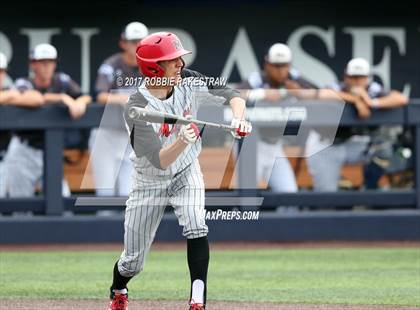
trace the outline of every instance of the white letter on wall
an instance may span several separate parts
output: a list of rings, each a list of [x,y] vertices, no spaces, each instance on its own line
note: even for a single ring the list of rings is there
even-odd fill
[[[33,48],[37,45],[43,43],[49,43],[51,42],[51,38],[53,35],[60,34],[61,32],[59,28],[36,29],[32,28],[23,28],[20,32],[21,34],[26,35],[28,36],[29,40],[29,49]]]
[[[79,36],[81,41],[81,85],[83,93],[90,93],[90,40],[92,36],[99,33],[99,28],[73,28],[71,33]]]
[[[334,40],[334,28],[332,27],[326,30],[316,26],[303,26],[294,31],[290,36],[287,43],[293,53],[293,67],[299,70],[303,76],[313,82],[316,86],[322,87],[335,81],[337,78],[333,70],[332,70],[327,66],[316,58],[309,54],[302,48],[301,43],[304,37],[308,35],[314,35],[320,38],[325,44],[329,56],[331,57],[335,55]]]
[[[378,76],[381,80],[385,89],[391,89],[391,84],[390,70],[391,64],[391,47],[386,47],[383,54],[383,57],[379,63],[375,65],[373,63],[374,50],[373,41],[375,36],[382,36],[391,38],[396,42],[400,54],[404,56],[406,52],[405,31],[403,28],[388,28],[384,27],[378,28],[369,28],[349,27],[344,29],[344,32],[350,34],[353,39],[353,57],[364,57],[371,65],[372,73]]]
[[[241,79],[246,79],[251,72],[260,71],[258,63],[249,39],[245,29],[241,27],[238,32],[227,60],[222,73],[221,76],[222,77],[229,79],[236,62],[238,68],[239,74]]]

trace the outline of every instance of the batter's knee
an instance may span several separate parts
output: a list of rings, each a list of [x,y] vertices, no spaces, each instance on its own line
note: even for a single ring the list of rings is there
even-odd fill
[[[205,224],[200,227],[196,228],[185,227],[184,225],[183,236],[186,237],[188,239],[194,239],[204,237],[208,235],[208,228]]]
[[[136,253],[132,255],[122,255],[118,263],[118,270],[121,275],[125,277],[132,277],[138,274],[143,270],[144,266],[144,257],[140,253]]]

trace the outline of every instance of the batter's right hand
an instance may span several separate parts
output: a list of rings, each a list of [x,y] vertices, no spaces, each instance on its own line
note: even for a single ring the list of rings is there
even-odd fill
[[[192,144],[196,142],[200,136],[200,132],[198,128],[194,123],[190,123],[190,124],[182,126],[179,132],[179,136],[183,142],[188,144]]]
[[[243,119],[233,118],[230,125],[236,129],[234,132],[232,130],[231,133],[235,139],[241,139],[245,137],[250,135],[252,130],[252,126],[251,123]]]

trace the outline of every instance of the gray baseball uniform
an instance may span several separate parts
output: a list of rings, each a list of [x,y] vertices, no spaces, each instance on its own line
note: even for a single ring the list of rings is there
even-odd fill
[[[184,115],[189,114],[196,118],[198,108],[206,96],[200,96],[204,93],[214,94],[214,102],[224,103],[229,102],[232,97],[237,96],[237,92],[224,87],[209,90],[204,82],[196,86],[182,84],[175,86],[172,94],[168,99],[160,100],[153,96],[144,85],[140,86],[137,93],[131,96],[125,110],[125,118],[134,151],[130,156],[135,169],[133,185],[126,204],[124,250],[118,262],[118,269],[121,275],[127,277],[133,276],[142,270],[148,252],[167,205],[172,205],[180,225],[183,226],[183,234],[187,239],[199,238],[207,235],[208,229],[205,223],[204,194],[204,184],[203,177],[197,157],[201,150],[201,139],[189,145],[167,169],[161,169],[159,154],[161,148],[169,145],[174,142],[181,126],[150,123],[142,121],[133,121],[128,117],[127,112],[130,107],[139,107],[154,111],[162,111],[178,115]],[[201,77],[199,73],[188,70],[183,70],[183,77]]]
[[[257,148],[257,172],[258,180],[268,182],[273,192],[297,192],[298,188],[294,172],[290,163],[283,150],[282,132],[277,127],[263,127],[258,129],[259,137]],[[239,87],[243,89],[256,89],[260,88],[267,89],[273,88],[265,74],[258,72],[253,72],[246,80],[241,83]],[[304,79],[296,69],[290,69],[288,79],[297,83],[302,88],[306,89],[317,88],[313,85]],[[280,85],[278,89],[285,88],[285,85]]]
[[[343,127],[338,127],[334,140],[335,141],[331,141],[323,135],[323,130],[329,130],[329,128],[320,128],[316,130],[311,130],[306,143],[306,151],[310,154],[315,154],[307,158],[308,167],[314,182],[314,191],[337,191],[341,175],[342,166],[346,163],[366,162],[367,158],[367,149],[371,138],[368,132],[375,128]],[[372,82],[365,88],[371,98],[380,98],[388,94],[378,82]],[[344,82],[339,82],[326,86],[336,91],[350,91]]]

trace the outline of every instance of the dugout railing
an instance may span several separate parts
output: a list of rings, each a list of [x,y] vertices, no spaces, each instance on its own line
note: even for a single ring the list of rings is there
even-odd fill
[[[414,165],[414,185],[412,189],[382,191],[342,191],[327,193],[318,193],[307,191],[296,193],[286,193],[276,194],[266,190],[258,190],[256,184],[256,171],[248,164],[256,161],[256,135],[248,138],[246,149],[242,149],[239,162],[238,177],[239,188],[247,188],[242,190],[218,191],[209,191],[206,195],[206,204],[208,208],[220,208],[221,198],[227,207],[242,206],[246,209],[253,209],[258,204],[261,208],[282,205],[298,205],[326,207],[331,206],[367,205],[371,207],[414,208],[420,209],[420,161],[418,155],[420,151],[420,100],[411,100],[407,106],[402,108],[383,110],[374,110],[370,119],[360,120],[352,107],[346,106],[341,117],[340,126],[402,125],[413,128],[414,134],[413,156],[415,156]],[[104,109],[104,105],[92,104],[88,106],[86,114],[80,120],[71,120],[65,107],[60,105],[51,105],[36,109],[29,109],[10,106],[0,106],[0,130],[40,130],[44,132],[45,141],[44,146],[44,186],[43,195],[30,198],[6,198],[0,199],[0,213],[8,213],[18,211],[31,211],[38,214],[55,215],[61,215],[65,210],[91,212],[103,209],[120,209],[124,203],[124,198],[107,199],[107,203],[102,203],[100,199],[89,197],[78,207],[74,205],[77,197],[63,198],[62,193],[64,132],[70,129],[87,129],[99,126]],[[199,113],[210,121],[224,121],[223,109],[216,106],[203,106]],[[309,107],[314,106],[314,102],[300,101],[295,106]],[[252,127],[267,126],[267,122],[255,121]],[[272,122],[268,125],[276,126],[276,122]]]

